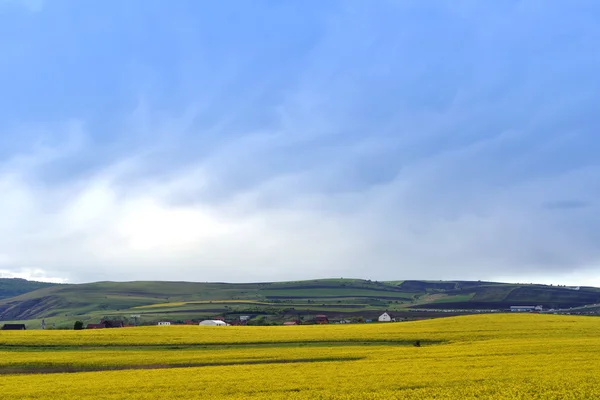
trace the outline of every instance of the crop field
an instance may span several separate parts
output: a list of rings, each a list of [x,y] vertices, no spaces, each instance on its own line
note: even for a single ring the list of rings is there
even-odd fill
[[[273,327],[210,327],[188,326],[150,327],[79,331],[0,331],[0,393],[10,393],[11,398],[28,399],[61,398],[96,399],[193,399],[197,398],[234,399],[582,399],[600,398],[600,385],[597,375],[600,368],[600,318],[592,317],[522,314],[496,314],[455,317],[422,321],[382,324]]]

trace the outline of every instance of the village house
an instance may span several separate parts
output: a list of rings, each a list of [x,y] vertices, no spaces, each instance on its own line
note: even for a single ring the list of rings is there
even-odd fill
[[[283,323],[284,326],[288,326],[299,325],[300,323],[300,321],[298,320],[294,320],[292,321],[287,321]]]
[[[171,322],[165,321],[161,321],[163,322],[158,322],[158,324],[156,325],[161,326],[170,326],[171,324]]]
[[[26,328],[25,324],[4,324],[2,328],[0,329],[5,330],[26,330]]]

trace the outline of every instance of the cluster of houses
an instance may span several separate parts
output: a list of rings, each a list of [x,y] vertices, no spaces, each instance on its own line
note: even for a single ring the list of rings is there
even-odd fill
[[[203,320],[198,323],[199,326],[218,326],[245,325],[252,317],[242,315],[235,321],[226,322],[223,317],[215,317],[211,319]],[[283,322],[283,326],[291,326],[303,324],[330,324],[329,318],[323,314],[318,314],[311,320],[303,322],[298,319]],[[124,322],[119,320],[103,320],[98,323],[87,324],[86,329],[122,328],[126,326]],[[535,306],[529,305],[522,306],[510,306],[510,312],[541,312],[544,308],[540,305]],[[377,318],[377,322],[395,322],[399,320],[393,317],[390,313],[386,311]],[[0,330],[26,330],[26,324],[4,324]],[[171,321],[161,321],[156,324],[159,326],[171,326]],[[350,320],[343,319],[335,322],[340,324],[351,323]],[[191,321],[186,321],[187,325],[196,324]],[[372,322],[374,321],[366,318],[365,322]]]
[[[127,327],[123,321],[115,320],[101,320],[101,323],[92,323],[87,325],[85,329],[95,329],[118,328]],[[199,323],[200,326],[229,326],[230,324],[226,323],[221,317],[216,317],[221,319],[204,320]],[[156,324],[159,326],[171,326],[172,323],[169,321],[161,321]],[[188,325],[192,323],[186,323]]]
[[[251,316],[242,315],[234,321],[228,321],[227,323],[223,317],[215,317],[198,322],[198,326],[220,326],[245,325],[251,318]],[[312,320],[302,321],[298,319],[283,322],[283,326],[290,326],[304,324],[328,324],[333,322],[324,314],[318,314]],[[120,328],[126,326],[123,321],[111,320],[102,320],[97,324],[88,324],[86,328],[91,329]],[[377,319],[378,322],[395,322],[397,318],[393,318],[388,312],[384,312]],[[174,323],[170,321],[159,321],[156,326],[170,326]],[[351,323],[351,320],[343,319],[338,321],[332,321],[341,324],[346,323]],[[188,325],[197,324],[192,321],[186,321],[185,324]],[[365,320],[365,322],[374,322],[371,320]]]
[[[331,322],[326,315],[320,314],[321,315],[316,315],[314,319],[307,322],[310,324],[328,324]],[[393,317],[386,311],[378,317],[377,322],[395,322],[398,320]],[[288,326],[299,325],[302,323],[300,320],[293,320],[291,321],[287,321],[283,323],[284,326]],[[351,323],[352,321],[345,319],[338,320],[334,323],[344,324]],[[374,322],[371,320],[366,318],[365,322]]]
[[[214,317],[211,319],[203,320],[198,323],[199,326],[220,326],[245,325],[252,317],[243,315],[236,319],[238,320],[226,322],[223,317]],[[283,326],[290,326],[304,324],[327,324],[331,323],[326,314],[318,314],[311,320],[302,322],[299,319],[283,322]],[[118,328],[126,327],[125,322],[118,320],[101,320],[100,323],[93,323],[87,324],[86,329],[95,329]],[[393,318],[388,312],[385,312],[377,318],[377,322],[395,322],[397,318]],[[173,322],[169,321],[159,321],[156,326],[171,326]],[[351,323],[351,320],[343,319],[338,321],[334,323]],[[188,325],[197,324],[191,321],[186,321],[185,324]],[[365,320],[365,322],[374,322],[371,320]],[[6,328],[9,329],[16,329],[14,328]]]

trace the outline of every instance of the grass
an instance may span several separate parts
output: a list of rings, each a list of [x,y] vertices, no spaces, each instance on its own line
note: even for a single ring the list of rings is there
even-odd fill
[[[237,304],[262,305],[268,305],[272,306],[273,303],[264,302],[247,300],[216,300],[212,301],[207,300],[203,301],[177,302],[172,302],[155,304],[140,306],[133,307],[131,308],[140,309],[167,308],[177,308],[183,306],[210,305],[218,305],[223,304],[228,305],[232,304],[239,305]]]
[[[437,298],[429,303],[437,303],[458,302],[467,302],[471,300],[474,297],[475,293],[472,293],[463,295],[448,296]]]
[[[408,293],[393,291],[381,291],[358,288],[328,288],[308,289],[280,289],[270,290],[264,294],[269,298],[277,297],[294,299],[299,298],[307,299],[310,298],[319,298],[324,299],[340,297],[353,298],[361,297],[382,298],[393,298],[398,299],[411,300],[413,295]]]

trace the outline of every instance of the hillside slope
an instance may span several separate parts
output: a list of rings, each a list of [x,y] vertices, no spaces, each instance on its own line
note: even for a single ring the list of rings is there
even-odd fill
[[[322,279],[307,281],[233,284],[229,283],[162,282],[148,281],[124,282],[102,282],[72,285],[53,285],[0,301],[0,321],[32,320],[47,319],[68,325],[74,320],[93,321],[107,316],[126,319],[136,314],[143,324],[159,320],[179,321],[200,319],[218,315],[233,319],[243,315],[257,316],[275,323],[288,319],[301,319],[322,313],[334,318],[375,318],[383,311],[388,310],[400,318],[415,317],[434,317],[448,312],[461,313],[478,310],[506,309],[513,305],[542,305],[546,308],[566,308],[600,303],[600,288],[585,287],[575,290],[564,287],[464,281],[410,281],[381,282],[352,279]],[[424,316],[418,313],[428,312]]]
[[[30,281],[24,279],[16,278],[0,278],[0,299],[3,299],[17,296],[26,293],[31,292],[43,288],[54,286],[56,284],[44,282]]]

